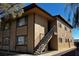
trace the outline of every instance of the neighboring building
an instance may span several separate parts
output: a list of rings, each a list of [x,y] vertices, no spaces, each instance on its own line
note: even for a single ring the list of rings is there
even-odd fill
[[[0,38],[0,49],[12,51],[23,52],[30,53],[34,53],[38,54],[45,51],[52,50],[63,50],[74,47],[74,43],[73,42],[71,33],[72,27],[68,22],[64,20],[64,18],[59,15],[55,16],[50,15],[49,13],[45,11],[41,8],[39,7],[35,4],[32,4],[28,6],[23,8],[24,10],[24,12],[22,16],[20,17],[16,16],[18,17],[14,19],[10,17],[9,19],[6,19],[8,20],[2,18],[2,22],[1,25],[2,25],[1,29],[0,33],[1,31]]]
[[[74,39],[74,42],[79,42],[79,39]]]

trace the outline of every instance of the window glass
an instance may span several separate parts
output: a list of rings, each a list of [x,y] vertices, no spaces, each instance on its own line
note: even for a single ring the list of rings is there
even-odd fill
[[[66,42],[69,40],[65,39],[65,43]]]
[[[61,29],[62,26],[59,22],[59,26]]]
[[[4,29],[7,30],[9,29],[9,24],[6,24]]]
[[[69,41],[72,42],[72,40]]]
[[[66,32],[67,31],[67,27],[65,27]]]
[[[71,29],[70,32],[72,32]]]
[[[18,37],[17,38],[17,44],[20,45],[24,45],[25,37],[24,36],[20,36]]]
[[[59,38],[59,42],[63,43],[62,42],[62,38]]]
[[[3,39],[3,45],[9,45],[9,37],[8,39],[7,37]]]
[[[18,23],[18,26],[22,26],[25,25],[25,18],[21,18]]]

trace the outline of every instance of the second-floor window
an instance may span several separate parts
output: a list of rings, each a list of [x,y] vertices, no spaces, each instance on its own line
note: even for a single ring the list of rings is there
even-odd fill
[[[71,29],[70,32],[72,32]]]
[[[67,31],[67,27],[65,27],[66,32]]]
[[[8,32],[9,28],[9,23],[8,23],[6,24],[5,24],[4,28],[4,32]]]
[[[24,16],[23,18],[20,18],[17,22],[17,26],[21,26],[26,25],[27,21],[26,22],[27,18],[26,20]]]
[[[3,45],[7,46],[8,44],[9,46],[9,38],[7,37],[6,36],[3,40]]]
[[[62,26],[63,25],[59,23],[59,27],[61,28]]]
[[[69,41],[72,42],[72,40]]]

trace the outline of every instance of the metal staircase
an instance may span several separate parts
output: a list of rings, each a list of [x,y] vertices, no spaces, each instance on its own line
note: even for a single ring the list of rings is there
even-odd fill
[[[52,38],[54,34],[54,30],[55,26],[53,26],[50,30],[42,39],[34,49],[34,54],[37,55],[41,54],[43,52],[51,38]]]

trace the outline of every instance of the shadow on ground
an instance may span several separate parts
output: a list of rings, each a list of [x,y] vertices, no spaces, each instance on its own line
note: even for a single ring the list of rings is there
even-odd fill
[[[79,56],[79,48],[76,49],[67,53],[61,56]]]
[[[10,51],[0,50],[0,56],[16,56],[25,55],[28,56],[32,54],[28,54],[20,52],[14,52]]]
[[[23,53],[19,52],[15,52],[7,51],[1,51],[0,49],[0,56],[33,56],[35,55]],[[79,48],[78,48],[74,50],[60,56],[79,56]]]

